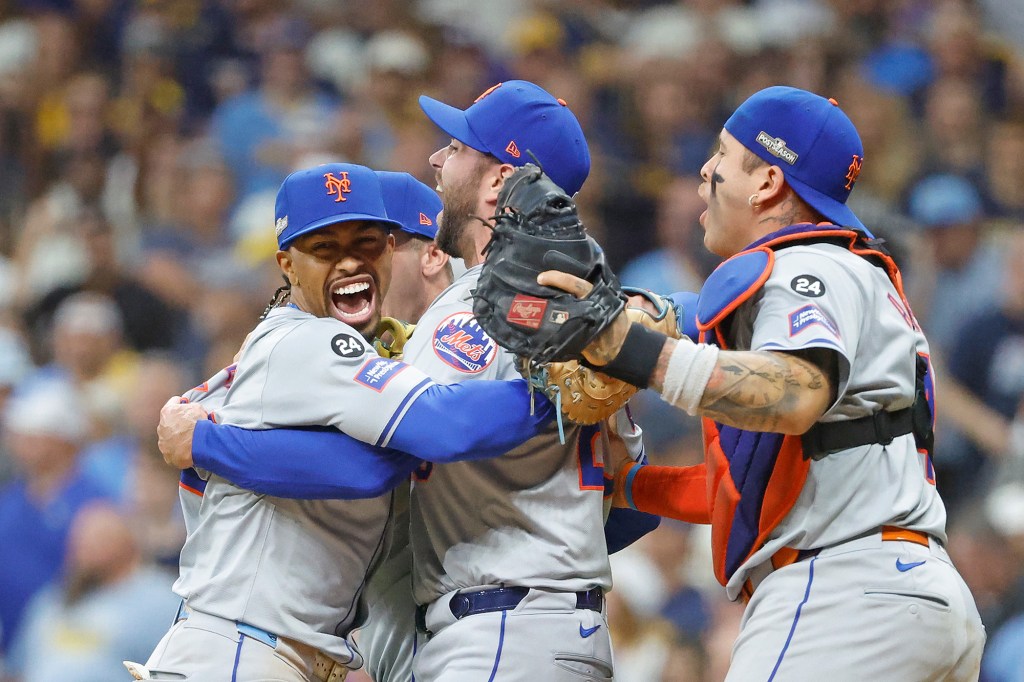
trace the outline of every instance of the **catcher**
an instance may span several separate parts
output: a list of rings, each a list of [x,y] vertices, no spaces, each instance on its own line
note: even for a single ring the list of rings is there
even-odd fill
[[[498,342],[529,358],[582,359],[635,386],[656,388],[667,402],[704,417],[705,463],[690,467],[644,467],[626,461],[615,476],[614,504],[712,526],[714,571],[730,597],[748,604],[726,679],[932,680],[977,681],[985,634],[974,600],[946,552],[945,509],[937,491],[931,457],[933,438],[933,388],[928,345],[906,298],[897,264],[845,203],[859,175],[864,153],[856,128],[835,102],[796,88],[771,87],[754,94],[725,122],[716,151],[701,170],[700,196],[709,206],[701,218],[708,249],[727,259],[705,283],[694,310],[701,343],[670,338],[616,311],[609,277],[562,265],[560,256],[544,258],[556,270],[539,275],[539,286],[523,287],[524,293],[543,292],[568,333],[532,336],[506,324],[518,291],[491,297],[498,302],[481,321]],[[558,290],[573,292],[581,299],[563,298]],[[531,239],[520,250],[533,254]]]

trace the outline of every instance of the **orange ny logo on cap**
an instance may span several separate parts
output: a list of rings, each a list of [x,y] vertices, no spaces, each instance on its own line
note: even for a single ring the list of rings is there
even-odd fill
[[[857,180],[861,171],[863,158],[857,155],[853,155],[853,158],[848,168],[845,178],[847,182],[844,189],[851,190]]]
[[[421,212],[419,215],[419,224],[424,225],[431,225],[433,224],[430,218]]]
[[[495,90],[503,84],[500,82],[492,86],[486,90],[475,99],[474,103],[478,102],[490,94]]]
[[[340,178],[336,177],[334,173],[326,173],[324,176],[326,181],[325,185],[328,195],[337,195],[335,203],[346,201],[346,199],[343,195],[351,192],[351,181],[349,180],[347,171],[343,171]]]

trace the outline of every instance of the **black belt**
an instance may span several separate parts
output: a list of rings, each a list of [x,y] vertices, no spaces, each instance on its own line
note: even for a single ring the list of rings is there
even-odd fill
[[[894,412],[880,411],[870,416],[854,420],[838,422],[818,423],[802,436],[803,456],[817,460],[835,452],[869,444],[889,445],[895,437],[913,433],[913,408],[905,408]]]
[[[456,619],[483,613],[512,610],[527,596],[531,588],[518,586],[514,586],[467,592],[458,592],[450,599],[449,608]],[[599,612],[603,609],[603,591],[600,587],[584,591],[576,592],[576,609],[584,609]],[[416,611],[416,628],[421,634],[433,635],[426,627],[426,613],[428,605],[419,605]]]

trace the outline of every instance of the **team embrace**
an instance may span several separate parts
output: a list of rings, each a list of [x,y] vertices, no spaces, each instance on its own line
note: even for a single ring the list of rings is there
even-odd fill
[[[532,83],[511,80],[493,87],[464,110],[422,96],[421,109],[452,141],[430,156],[437,192],[409,176],[338,163],[299,170],[283,181],[276,204],[277,263],[286,282],[229,367],[164,407],[158,432],[164,459],[182,470],[180,496],[188,531],[175,590],[182,601],[172,625],[146,664],[126,663],[136,679],[337,681],[364,665],[375,681],[613,680],[614,661],[605,596],[613,587],[608,555],[650,532],[662,516],[711,526],[713,571],[730,598],[746,605],[727,680],[977,680],[985,634],[974,600],[946,553],[946,514],[932,471],[933,381],[927,341],[916,323],[895,261],[846,205],[865,157],[858,133],[836,102],[796,88],[771,87],[750,96],[724,124],[717,149],[701,170],[704,244],[724,261],[698,292],[625,291],[604,263],[600,245],[580,230],[573,200],[590,173],[591,160],[583,130],[567,104]],[[647,464],[641,430],[624,403],[643,387],[703,421],[705,461],[689,468]],[[573,408],[578,401],[597,401],[585,419]],[[383,312],[416,328],[392,322],[379,339]],[[455,279],[449,257],[462,259],[467,270]]]

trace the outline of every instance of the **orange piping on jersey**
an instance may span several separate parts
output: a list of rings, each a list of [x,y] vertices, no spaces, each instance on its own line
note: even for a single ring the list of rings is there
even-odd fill
[[[204,493],[201,491],[185,484],[185,483],[179,481],[179,487],[185,490],[198,496],[203,497]]]
[[[767,254],[768,262],[766,267],[757,280],[750,285],[747,290],[738,295],[731,303],[724,308],[710,321],[703,323],[698,319],[697,322],[697,329],[702,332],[713,328],[718,325],[754,293],[762,288],[773,270],[775,255],[774,251],[768,248],[757,248],[750,251],[763,251]]]

